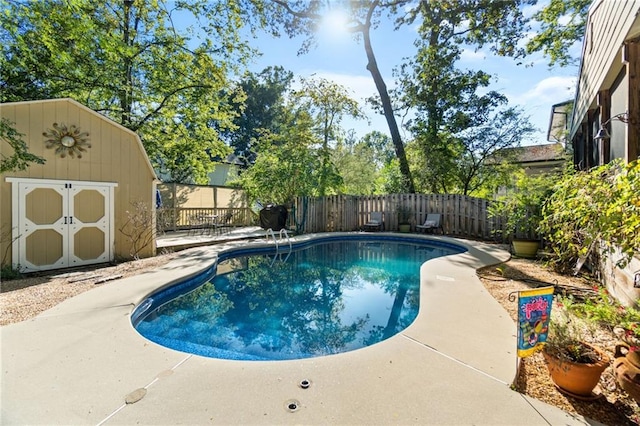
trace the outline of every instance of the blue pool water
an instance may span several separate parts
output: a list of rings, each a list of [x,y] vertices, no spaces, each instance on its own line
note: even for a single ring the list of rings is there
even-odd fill
[[[289,248],[277,255],[271,250],[247,250],[221,255],[218,263],[201,275],[152,295],[135,310],[132,319],[135,328],[148,339],[173,349],[210,357],[240,360],[277,360],[307,358],[355,350],[385,340],[409,326],[417,316],[419,305],[419,271],[421,264],[430,259],[465,251],[458,246],[425,240],[372,237],[346,238],[326,239]]]

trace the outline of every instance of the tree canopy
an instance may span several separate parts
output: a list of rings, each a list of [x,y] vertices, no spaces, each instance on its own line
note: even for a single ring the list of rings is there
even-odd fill
[[[3,1],[3,11],[0,15],[1,35],[3,55],[0,59],[0,101],[9,101],[64,97],[72,97],[139,134],[154,166],[168,180],[205,182],[212,167],[211,156],[224,156],[229,151],[220,139],[220,130],[233,128],[234,104],[242,100],[242,92],[235,90],[228,76],[248,60],[254,52],[241,36],[241,30],[248,26],[265,24],[261,0],[235,0],[231,2],[212,2],[204,0],[165,2],[141,0],[107,1],[76,0],[24,1]],[[187,27],[177,23],[191,22]]]
[[[578,58],[572,56],[570,49],[575,43],[583,39],[588,12],[592,0],[551,0],[548,4],[534,15],[533,19],[540,23],[542,29],[526,44],[527,51],[531,53],[541,51],[548,57],[550,66],[559,65],[559,66],[576,65]]]
[[[246,38],[254,28],[263,27],[275,34],[281,29],[290,36],[306,36],[300,52],[308,50],[315,42],[314,34],[330,7],[327,2],[300,0],[240,0],[220,1],[194,0],[171,2],[140,0],[51,0],[47,1],[3,0],[0,19],[3,56],[0,61],[0,102],[70,96],[138,133],[153,164],[163,180],[204,184],[216,160],[234,151],[250,167],[242,180],[249,192],[273,202],[287,202],[295,195],[322,195],[345,191],[370,192],[385,190],[394,192],[435,191],[475,192],[491,175],[481,165],[506,147],[516,145],[533,130],[521,112],[506,108],[506,96],[487,90],[493,76],[481,70],[462,69],[457,65],[464,48],[487,49],[499,55],[521,58],[526,53],[521,45],[528,23],[521,10],[536,0],[420,0],[367,0],[345,3],[349,30],[364,47],[363,61],[377,88],[374,102],[386,118],[390,136],[369,135],[359,141],[339,127],[342,116],[362,117],[362,112],[345,88],[321,79],[308,79],[294,92],[294,74],[276,65],[254,74],[244,70],[255,52]],[[374,53],[371,36],[383,19],[394,21],[396,28],[411,26],[417,28],[416,53],[397,68],[398,85],[389,91]],[[535,16],[546,29],[559,28],[562,17],[583,11],[585,0],[551,0],[549,6]],[[395,115],[410,110],[416,114],[407,127],[413,136],[405,147]],[[279,182],[280,191],[272,191],[273,182]],[[373,172],[364,174],[368,163]]]
[[[234,153],[248,165],[255,161],[258,147],[256,143],[259,136],[266,131],[274,134],[278,132],[282,124],[282,118],[285,114],[285,105],[291,91],[291,85],[294,79],[294,74],[280,66],[266,68],[259,73],[247,72],[240,81],[239,88],[246,96],[234,103],[236,114],[233,120],[234,128],[224,130],[224,139],[234,148]]]

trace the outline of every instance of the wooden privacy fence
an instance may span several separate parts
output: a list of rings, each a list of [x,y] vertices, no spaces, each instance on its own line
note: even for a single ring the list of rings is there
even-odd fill
[[[398,222],[397,207],[401,205],[409,208],[411,212],[411,231],[416,232],[416,225],[424,223],[428,213],[440,213],[444,233],[447,235],[488,240],[502,240],[502,232],[494,232],[503,228],[503,218],[490,218],[488,212],[489,205],[495,201],[460,195],[420,194],[392,194],[390,195],[360,196],[337,195],[318,198],[302,197],[296,199],[294,212],[297,231],[303,233],[360,230],[369,219],[369,213],[376,211],[383,212],[384,231],[398,231]],[[535,234],[527,237],[536,238]]]

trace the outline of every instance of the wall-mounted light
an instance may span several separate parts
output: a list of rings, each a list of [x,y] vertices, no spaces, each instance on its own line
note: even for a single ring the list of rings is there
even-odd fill
[[[629,115],[628,110],[624,112],[613,116],[600,125],[599,131],[597,133],[594,137],[595,140],[608,139],[611,137],[609,133],[605,127],[608,123],[615,119],[624,123],[629,123]]]

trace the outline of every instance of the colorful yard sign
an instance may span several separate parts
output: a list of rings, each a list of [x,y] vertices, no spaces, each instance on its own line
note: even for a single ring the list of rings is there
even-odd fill
[[[526,357],[531,355],[541,348],[546,341],[552,304],[554,286],[530,290],[520,291],[518,295],[518,357]]]

